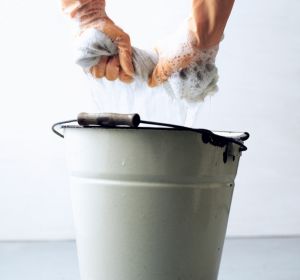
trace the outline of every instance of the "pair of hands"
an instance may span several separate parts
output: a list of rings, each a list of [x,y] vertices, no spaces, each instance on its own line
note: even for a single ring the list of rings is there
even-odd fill
[[[233,6],[234,0],[192,0],[192,15],[188,22],[185,39],[171,54],[166,56],[161,53],[159,49],[156,49],[159,59],[158,63],[149,78],[148,85],[154,87],[159,85],[167,80],[172,74],[185,68],[198,57],[199,50],[213,47],[219,43],[223,34],[225,26]],[[106,78],[112,81],[118,79],[126,83],[132,82],[134,75],[134,69],[132,61],[132,50],[130,41],[130,37],[107,16],[105,10],[105,0],[62,0],[62,4],[63,8],[71,17],[79,20],[81,30],[83,31],[89,28],[94,28],[99,30],[108,36],[118,47],[118,55],[112,56],[102,56],[98,64],[92,67],[89,71],[97,78]]]

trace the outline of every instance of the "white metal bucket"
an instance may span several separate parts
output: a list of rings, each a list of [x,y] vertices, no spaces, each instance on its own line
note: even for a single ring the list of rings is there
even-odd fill
[[[74,215],[81,280],[216,280],[220,262],[234,186],[234,182],[240,157],[239,146],[231,143],[222,147],[205,142],[201,134],[190,131],[182,131],[173,129],[135,128],[105,128],[65,126],[64,131],[71,182],[71,192]]]

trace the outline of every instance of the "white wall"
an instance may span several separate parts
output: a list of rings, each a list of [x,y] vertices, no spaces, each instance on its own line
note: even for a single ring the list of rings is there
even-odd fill
[[[296,0],[282,1],[254,0],[236,2],[218,58],[220,73],[220,92],[204,105],[199,126],[213,129],[250,131],[252,137],[247,143],[249,150],[243,155],[237,180],[228,230],[229,235],[300,235],[300,169],[298,161],[300,157],[300,38],[299,34],[300,20],[299,14],[300,2]],[[73,238],[74,234],[68,189],[67,172],[64,159],[64,149],[62,140],[52,134],[50,127],[53,122],[74,117],[78,112],[93,110],[87,85],[80,70],[73,63],[71,53],[71,36],[59,9],[58,1],[18,1],[2,0],[0,12],[0,117],[1,121],[0,154],[0,240],[17,239],[60,239]],[[184,0],[150,1],[130,0],[125,1],[109,0],[108,8],[113,18],[131,34],[133,43],[141,47],[149,46],[154,40],[171,31],[173,26],[188,14],[189,7]]]

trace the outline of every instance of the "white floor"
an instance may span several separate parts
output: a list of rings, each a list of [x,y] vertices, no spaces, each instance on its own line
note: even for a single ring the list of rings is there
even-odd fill
[[[220,271],[218,280],[300,280],[300,237],[296,238],[271,238],[231,239],[227,239],[225,243]],[[79,275],[75,244],[71,241],[69,242],[0,242],[0,279],[7,280],[79,280]]]

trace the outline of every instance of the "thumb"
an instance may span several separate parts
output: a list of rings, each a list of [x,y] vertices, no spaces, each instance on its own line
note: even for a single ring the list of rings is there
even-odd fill
[[[165,63],[161,61],[160,60],[149,77],[148,81],[148,85],[151,87],[155,87],[159,85],[168,79],[167,71],[165,71]]]
[[[173,74],[185,68],[191,63],[192,59],[192,54],[182,54],[184,55],[179,55],[169,58],[163,58],[165,59],[160,58],[158,63],[154,69],[148,80],[148,84],[150,87],[154,87],[159,85],[166,81]]]
[[[132,61],[132,50],[130,41],[130,37],[120,28],[114,24],[110,22],[104,22],[102,26],[101,27],[101,31],[107,35],[117,46],[119,51],[119,57],[121,68],[124,70],[125,74],[126,74],[133,77],[134,73],[134,69]]]

